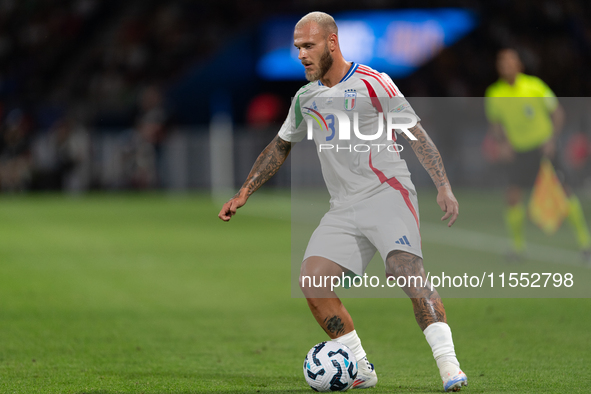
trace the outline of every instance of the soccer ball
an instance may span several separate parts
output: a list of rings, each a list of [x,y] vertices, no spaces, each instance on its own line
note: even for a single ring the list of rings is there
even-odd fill
[[[307,354],[303,365],[303,372],[306,380],[312,389],[319,392],[340,391],[345,391],[351,387],[357,375],[357,361],[352,351],[346,345],[333,341],[317,343]]]

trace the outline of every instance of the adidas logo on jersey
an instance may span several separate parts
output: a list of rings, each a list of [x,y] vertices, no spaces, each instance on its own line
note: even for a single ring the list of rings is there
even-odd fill
[[[315,101],[314,100],[310,106],[311,107],[303,107],[303,113],[309,114],[314,111],[318,111],[318,107]]]
[[[403,237],[402,237],[397,241],[395,241],[396,244],[407,245],[407,246],[411,246],[405,234]]]

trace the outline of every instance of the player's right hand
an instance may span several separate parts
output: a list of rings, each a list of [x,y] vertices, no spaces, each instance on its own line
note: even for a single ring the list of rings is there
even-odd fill
[[[224,204],[218,216],[222,220],[226,222],[230,220],[232,216],[236,214],[237,209],[241,207],[246,204],[247,197],[243,195],[239,192],[237,195]]]

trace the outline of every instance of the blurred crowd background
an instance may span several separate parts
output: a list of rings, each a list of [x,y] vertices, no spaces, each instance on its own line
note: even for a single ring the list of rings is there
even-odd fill
[[[259,152],[278,130],[293,95],[305,81],[271,81],[262,79],[256,72],[256,60],[260,53],[260,26],[270,18],[285,15],[299,17],[315,9],[331,13],[354,10],[459,7],[473,11],[479,21],[475,29],[452,46],[447,47],[409,76],[394,80],[406,97],[482,97],[487,86],[497,79],[494,59],[499,48],[510,46],[520,50],[527,72],[541,77],[559,97],[591,97],[591,2],[584,0],[450,0],[370,0],[362,2],[323,0],[282,1],[244,0],[193,1],[187,0],[0,0],[0,190],[13,193],[34,190],[63,190],[76,193],[99,189],[115,190],[128,189],[209,189],[212,183],[211,130],[215,113],[224,113],[234,140],[232,151],[234,169],[231,182],[238,187]],[[580,180],[575,186],[589,188],[589,142],[591,123],[583,102],[579,117],[563,135],[562,158]],[[461,170],[469,157],[480,158],[485,129],[475,130],[467,142],[477,155],[458,154],[454,129],[446,126],[444,131],[432,130],[434,140],[443,145],[442,152],[455,182],[465,186],[487,186],[495,183]],[[272,184],[288,187],[290,174],[286,169]],[[494,165],[477,167],[489,174],[494,173]],[[574,154],[579,160],[566,160]]]

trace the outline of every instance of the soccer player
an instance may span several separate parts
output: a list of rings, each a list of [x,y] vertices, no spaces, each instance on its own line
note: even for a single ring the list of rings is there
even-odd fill
[[[506,194],[507,207],[504,218],[512,240],[512,250],[509,255],[510,259],[521,259],[525,250],[525,227],[526,211],[523,201],[524,190],[532,189],[543,155],[551,159],[555,156],[556,140],[564,121],[564,111],[551,89],[539,78],[522,73],[523,66],[517,52],[513,49],[503,49],[498,52],[496,66],[500,79],[486,89],[486,113],[491,125],[489,132],[497,142],[500,149],[500,159],[505,162],[506,174],[509,184]],[[569,198],[568,220],[574,231],[584,259],[591,259],[591,238],[579,200],[565,188]]]
[[[406,164],[384,132],[379,140],[371,141],[370,151],[358,152],[353,149],[329,149],[318,152],[326,185],[331,196],[331,206],[310,239],[301,268],[300,285],[313,315],[331,339],[343,343],[353,351],[358,361],[359,372],[353,388],[375,387],[378,379],[373,366],[368,360],[350,315],[334,292],[328,287],[315,288],[303,281],[303,277],[339,276],[351,272],[361,276],[377,249],[383,258],[387,276],[403,277],[408,285],[402,289],[411,298],[416,320],[433,352],[446,391],[457,391],[468,382],[455,355],[451,330],[447,323],[445,309],[437,291],[430,290],[423,267],[417,198]],[[295,26],[294,43],[309,83],[297,92],[286,119],[278,134],[259,156],[239,192],[222,207],[218,217],[227,222],[256,190],[276,173],[287,157],[294,143],[302,140],[307,134],[307,122],[304,117],[320,114],[333,106],[344,112],[357,109],[359,130],[365,135],[374,135],[379,128],[380,118],[391,112],[399,115],[416,116],[409,104],[389,77],[366,66],[345,60],[340,50],[337,25],[330,15],[320,12],[313,12],[303,17]],[[416,123],[408,132],[410,145],[438,189],[437,202],[445,213],[441,220],[449,219],[448,227],[455,222],[459,213],[459,207],[448,180],[441,157],[435,145],[420,124]],[[333,143],[345,147],[356,142],[367,142],[351,131],[351,139]],[[326,129],[324,134],[317,132],[313,133],[316,144],[326,143]],[[420,277],[423,281],[410,281],[409,277]],[[334,131],[335,124],[329,121],[326,125]],[[357,101],[337,101],[348,97]]]

